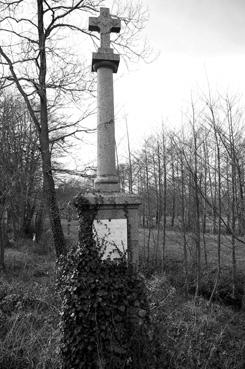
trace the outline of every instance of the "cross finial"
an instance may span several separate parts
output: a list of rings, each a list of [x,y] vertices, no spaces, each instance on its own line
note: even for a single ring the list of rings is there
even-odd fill
[[[111,17],[110,12],[108,8],[101,7],[100,10],[100,16],[98,17],[89,17],[89,30],[92,31],[96,31],[100,33],[101,37],[101,48],[106,49],[110,48],[110,34],[111,32],[120,33],[121,23],[119,19],[115,19]]]

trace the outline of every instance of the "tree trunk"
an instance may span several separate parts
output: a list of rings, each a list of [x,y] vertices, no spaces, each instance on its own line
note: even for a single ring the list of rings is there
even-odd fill
[[[148,220],[147,222],[148,230],[147,249],[147,262],[149,266],[150,258],[150,246],[151,228],[151,206],[150,201],[149,182],[149,171],[148,162],[148,158],[146,150],[145,151],[145,163],[146,181],[147,199]]]
[[[217,211],[215,210],[216,215],[218,212],[218,218],[217,241],[217,269],[216,278],[212,292],[209,301],[210,304],[219,285],[220,276],[221,272],[221,226],[222,206],[221,189],[222,185],[221,176],[221,158],[220,147],[221,143],[219,139],[218,132],[218,127],[216,123],[216,118],[211,102],[209,107],[211,115],[211,122],[214,134],[215,142],[215,148],[216,146],[215,155],[216,153],[215,162],[218,164],[214,166],[217,173],[217,180],[215,171],[215,195],[216,200],[215,207],[217,206]]]
[[[5,254],[6,236],[6,231],[4,222],[3,218],[4,210],[4,206],[1,205],[0,212],[0,271],[3,270],[5,270]]]
[[[185,193],[185,174],[183,160],[182,153],[181,156],[181,183],[181,218],[182,228],[183,242],[184,266],[185,286],[185,294],[187,298],[189,286],[188,285],[188,263],[187,244],[186,232],[185,209],[186,209],[185,198],[186,194]]]
[[[167,165],[166,160],[167,162],[166,155],[166,148],[165,135],[163,135],[163,211],[163,231],[162,250],[162,264],[164,267],[165,260],[166,240],[166,231],[167,213]]]
[[[66,249],[65,244],[65,240],[61,223],[59,210],[56,197],[55,186],[53,177],[52,173],[51,160],[51,155],[49,151],[49,142],[47,134],[47,131],[45,135],[46,129],[42,129],[40,140],[41,151],[42,159],[42,166],[44,185],[44,194],[46,199],[49,212],[50,223],[57,257],[58,257],[62,254],[64,254]],[[42,106],[41,111],[42,113]]]
[[[128,152],[128,157],[129,173],[129,183],[128,181],[129,189],[129,193],[133,193],[133,182],[132,167],[131,150],[130,146],[130,142],[128,129],[127,118],[126,120],[126,128],[127,136]]]
[[[48,117],[48,112],[46,90],[46,60],[45,39],[45,35],[43,19],[44,12],[43,11],[43,0],[37,0],[38,8],[38,26],[39,42],[40,58],[39,79],[40,91],[39,89],[40,103],[40,113],[41,129],[39,135],[42,160],[42,166],[44,185],[44,191],[49,211],[49,215],[56,253],[57,257],[65,253],[66,248],[65,245],[65,240],[61,224],[60,215],[55,190],[55,186],[52,172],[51,157],[51,153],[49,147]]]
[[[200,201],[199,197],[198,174],[198,156],[197,131],[195,127],[196,122],[195,119],[195,113],[194,106],[191,108],[193,109],[192,122],[193,135],[194,153],[194,162],[193,181],[194,193],[194,197],[195,221],[194,219],[195,226],[195,230],[194,234],[196,254],[196,284],[195,299],[196,299],[199,293],[200,284],[201,270],[201,260],[200,237]]]
[[[171,223],[171,227],[173,228],[175,224],[175,220],[176,202],[176,197],[175,180],[175,170],[174,155],[172,151],[171,160],[171,164],[172,178],[172,212]],[[173,150],[173,144],[172,146],[172,150]]]
[[[245,231],[245,217],[244,213],[245,213],[244,193],[244,171],[242,170],[242,166],[238,161],[238,159],[236,160],[237,164],[238,183],[239,191],[239,212],[238,216],[239,228],[239,233],[242,237],[244,235]]]
[[[231,200],[230,191],[231,193],[230,186],[230,176],[229,171],[230,163],[229,165],[230,160],[228,155],[226,158],[226,184],[227,202],[227,207],[226,222],[227,226],[226,227],[226,233],[230,234],[231,232],[231,214],[230,216],[231,210]]]
[[[202,231],[203,247],[205,263],[206,267],[208,266],[208,257],[207,253],[206,240],[205,236],[206,234],[207,214],[207,201],[206,203],[207,195],[207,180],[208,174],[207,163],[207,159],[206,144],[207,146],[206,138],[203,144],[204,165],[204,184],[203,182],[204,190],[203,210],[202,223]]]
[[[5,252],[5,248],[4,235],[4,231],[0,220],[0,271],[3,270],[5,270],[5,258],[4,260]]]

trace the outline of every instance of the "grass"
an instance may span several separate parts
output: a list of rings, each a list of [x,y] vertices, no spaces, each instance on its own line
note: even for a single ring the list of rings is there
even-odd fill
[[[235,295],[233,295],[232,266],[232,257],[231,236],[221,235],[221,275],[214,296],[214,300],[231,306],[235,309],[240,309],[244,303],[244,294],[245,276],[244,272],[245,250],[245,246],[242,242],[236,241],[236,255],[237,265],[235,289]],[[168,276],[172,284],[176,287],[184,289],[184,263],[183,240],[181,232],[167,231],[166,236],[165,261],[164,269]],[[200,294],[208,299],[211,295],[216,282],[217,272],[217,236],[210,234],[206,234],[205,238],[207,258],[207,264],[205,261],[203,239],[201,242],[201,269]],[[145,260],[142,267],[147,269],[151,273],[161,269],[160,261],[160,257],[162,241],[162,234],[160,233],[159,243],[158,247],[156,240],[157,239],[156,230],[152,229],[150,234],[149,261],[147,261],[148,253],[147,243],[149,234],[147,230],[140,229],[140,254],[141,260]],[[196,277],[195,245],[194,240],[191,234],[187,234],[188,280],[188,291],[193,294],[195,293]]]
[[[157,329],[157,339],[160,343],[162,353],[161,362],[161,368],[177,369],[195,369],[199,368],[206,369],[240,369],[245,368],[245,312],[234,313],[230,308],[214,304],[209,307],[206,300],[200,298],[194,303],[193,299],[186,299],[170,284],[166,276],[154,276],[147,282],[151,304],[152,319]]]
[[[180,369],[217,369],[240,369],[245,368],[245,311],[235,311],[226,306],[214,303],[209,306],[204,298],[200,297],[195,302],[192,296],[185,296],[182,286],[183,282],[181,235],[176,232],[168,232],[166,252],[167,258],[167,267],[164,274],[153,273],[146,281],[149,298],[154,334],[153,338],[158,349],[159,368]],[[60,298],[55,289],[55,257],[48,246],[44,253],[41,247],[34,247],[32,242],[22,241],[14,248],[6,250],[6,273],[0,276],[0,369],[60,369],[61,365],[59,355],[59,340],[60,336],[58,324],[61,305]],[[230,249],[229,238],[222,236],[222,261],[224,270],[227,270],[227,280],[224,279],[224,286],[230,282],[229,265]],[[215,265],[216,261],[215,244],[215,237],[207,234],[207,243],[208,255],[211,265]],[[242,268],[245,250],[238,244],[239,268]],[[77,238],[77,222],[71,226],[71,243]],[[140,244],[144,245],[144,231],[140,230]],[[154,256],[154,243],[151,237],[150,251]],[[212,268],[205,275],[204,284],[208,285],[208,278]],[[189,242],[189,256],[191,261],[192,250],[190,237]]]
[[[167,258],[182,261],[184,256],[183,251],[183,238],[181,232],[168,230],[166,233],[166,243],[165,254]],[[227,235],[221,235],[221,266],[231,266],[232,254],[231,236]],[[217,236],[212,234],[207,233],[205,236],[208,260],[208,264],[212,265],[216,265],[217,261]],[[159,258],[162,245],[162,232],[160,232],[159,246],[157,247],[157,233],[155,229],[152,228],[150,236],[150,258]],[[236,256],[238,269],[244,269],[245,261],[245,246],[242,242],[236,241]],[[147,257],[148,229],[140,229],[139,236],[140,252],[141,256]],[[187,236],[187,247],[189,259],[190,261],[194,256],[194,240],[190,232]],[[201,252],[202,262],[204,265],[204,248],[203,239],[201,239]],[[242,239],[245,243],[245,239],[243,236]]]
[[[6,249],[6,273],[1,276],[0,281],[0,369],[24,369],[33,368],[40,369],[51,368],[60,368],[58,347],[59,335],[58,325],[59,319],[59,313],[61,302],[58,295],[55,290],[55,276],[54,259],[50,260],[50,255],[46,256],[41,256],[37,254],[30,248],[33,246],[27,243],[20,250],[10,249]]]

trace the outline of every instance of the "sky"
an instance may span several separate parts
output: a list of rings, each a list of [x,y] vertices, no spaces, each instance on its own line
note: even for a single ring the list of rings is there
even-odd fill
[[[128,71],[121,62],[118,74],[114,76],[114,87],[116,130],[116,138],[119,158],[122,162],[125,157],[125,150],[127,141],[125,120],[127,120],[132,151],[139,149],[147,137],[158,130],[162,123],[170,127],[180,127],[183,114],[188,108],[192,97],[207,93],[209,88],[214,92],[235,94],[242,95],[245,88],[245,0],[142,0],[143,5],[148,7],[150,18],[144,33],[153,49],[154,62],[150,63],[141,62],[130,65]],[[96,157],[96,142],[88,140],[89,145],[87,150],[92,152],[91,163]]]

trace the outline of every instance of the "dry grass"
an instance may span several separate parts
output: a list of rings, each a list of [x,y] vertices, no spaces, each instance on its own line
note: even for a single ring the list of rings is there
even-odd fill
[[[26,369],[30,368],[43,369],[49,368],[52,369],[60,367],[58,351],[59,332],[58,327],[59,318],[60,300],[55,290],[54,260],[50,262],[50,256],[41,256],[27,250],[26,244],[21,250],[16,250],[10,249],[6,251],[6,273],[0,277],[0,369]]]
[[[154,276],[147,282],[149,293],[151,300],[151,313],[153,322],[157,330],[157,340],[160,344],[162,354],[160,366],[161,369],[198,369],[240,369],[245,368],[245,313],[235,313],[228,308],[213,304],[209,307],[206,301],[201,298],[195,303],[193,299],[185,299],[169,282],[167,276]]]
[[[166,231],[166,243],[165,254],[168,259],[172,259],[182,261],[184,257],[183,244],[183,237],[180,232],[172,231]],[[221,235],[221,263],[224,267],[231,266],[232,256],[232,251],[231,236],[225,235]],[[208,264],[214,266],[217,262],[217,235],[207,234],[205,236],[208,260]],[[162,241],[162,233],[160,233],[159,244],[157,247],[157,231],[153,228],[150,233],[150,254],[151,258],[159,258],[161,253]],[[236,253],[238,269],[244,270],[245,264],[245,246],[242,242],[236,241]],[[148,229],[140,229],[139,235],[140,253],[141,256],[147,256],[147,250],[148,236],[149,234]],[[191,234],[187,234],[187,247],[189,259],[190,261],[194,257],[195,251],[194,240]],[[204,244],[202,238],[201,243],[201,253],[202,261],[204,264]],[[241,238],[245,243],[245,237]]]
[[[169,275],[155,275],[146,281],[151,301],[151,310],[152,320],[155,327],[155,341],[159,348],[159,369],[198,369],[240,369],[245,368],[245,313],[241,311],[235,312],[229,308],[215,304],[208,306],[206,301],[200,297],[195,304],[192,297],[184,297],[183,290],[179,287],[183,281],[183,271],[179,267],[182,263],[183,255],[181,233],[168,231],[166,251]],[[42,250],[33,246],[31,242],[21,243],[17,249],[6,249],[7,272],[0,276],[0,369],[60,369],[59,348],[59,331],[58,326],[61,301],[55,290],[55,263],[53,254],[42,255]],[[207,234],[207,246],[210,265],[215,265],[216,259],[216,240],[214,236]],[[230,237],[222,237],[222,265],[228,267],[230,263]],[[239,261],[239,267],[242,268],[245,255],[245,248],[238,244],[237,250]],[[77,238],[77,222],[73,222],[71,226],[70,242],[75,242]],[[140,236],[141,252],[143,252],[144,238],[144,231],[140,229]],[[190,261],[193,253],[191,236],[189,242],[189,255]],[[151,237],[150,250],[154,255],[154,241]]]

